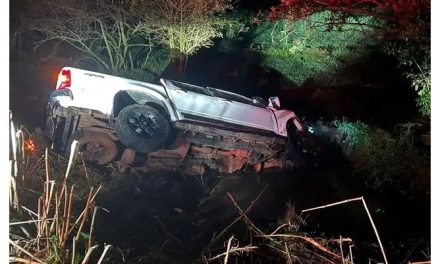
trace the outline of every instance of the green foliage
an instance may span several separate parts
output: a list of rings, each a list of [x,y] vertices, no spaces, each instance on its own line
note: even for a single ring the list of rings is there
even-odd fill
[[[167,67],[170,64],[171,60],[170,51],[164,48],[157,48],[151,52],[148,56],[149,58],[145,61],[146,65],[146,69],[147,68],[153,73],[157,75],[160,75]]]
[[[413,79],[413,85],[417,92],[418,92],[419,98],[417,99],[417,103],[420,108],[421,113],[426,116],[430,117],[431,115],[431,87],[430,72],[428,77],[425,75],[419,76]]]
[[[344,147],[345,147],[347,151],[353,151],[357,146],[371,144],[370,132],[368,125],[359,121],[353,122],[342,121],[336,120],[334,123],[337,128],[339,132],[345,135],[344,143]]]
[[[133,69],[127,69],[123,72],[118,74],[124,77],[136,80],[145,81],[150,82],[158,79],[158,78],[169,65],[171,62],[171,55],[168,49],[159,47],[151,50],[147,56],[144,61],[144,65],[140,66],[139,68]]]
[[[416,102],[422,115],[429,117],[431,116],[431,62],[430,64],[431,51],[429,43],[425,43],[413,41],[413,42],[406,41],[404,42],[390,42],[383,46],[384,52],[395,57],[399,60],[401,70],[407,79],[411,82],[411,86],[414,88],[418,95]]]
[[[90,235],[86,233],[82,232],[79,234],[79,241],[82,241],[87,242],[90,237]]]
[[[429,188],[429,157],[424,156],[424,152],[419,148],[414,145],[414,129],[416,125],[411,123],[402,125],[403,130],[399,133],[395,135],[381,129],[371,127],[366,124],[359,121],[355,122],[350,122],[343,120],[334,122],[340,136],[339,141],[345,155],[351,162],[356,173],[362,177],[366,184],[371,188],[380,190],[387,186],[391,186],[402,190],[417,191],[427,191]]]
[[[201,48],[213,45],[213,39],[217,37],[222,37],[221,29],[225,26],[226,22],[222,17],[225,11],[230,8],[228,1],[224,0],[201,0],[179,1],[171,1],[152,0],[148,1],[140,1],[135,4],[136,8],[145,14],[148,24],[147,29],[151,28],[154,30],[153,39],[159,43],[166,46],[177,55],[181,55],[188,56],[193,54]]]
[[[222,37],[220,29],[223,24],[221,20],[211,19],[198,22],[201,24],[196,23],[183,25],[171,25],[162,28],[163,30],[162,34],[160,35],[161,43],[167,45],[170,49],[178,52],[178,54],[192,55],[202,47],[208,47],[213,45],[213,39],[217,37]]]
[[[240,43],[244,41],[245,35],[248,31],[250,26],[250,20],[251,14],[246,12],[242,11],[240,12],[233,12],[224,16],[225,22],[223,29],[223,37],[220,42],[218,46],[219,51],[227,53],[238,49],[240,44]]]
[[[75,255],[74,264],[81,264],[84,257],[85,256],[83,256],[78,252],[76,252]]]
[[[333,83],[341,81],[335,79],[335,73],[343,67],[347,67],[352,63],[360,59],[370,51],[370,47],[376,44],[375,39],[371,37],[374,32],[374,27],[380,26],[381,22],[374,18],[366,16],[350,17],[340,24],[335,24],[331,22],[336,14],[329,11],[325,11],[311,15],[306,19],[295,21],[282,20],[278,21],[267,21],[258,25],[253,32],[253,40],[250,49],[260,54],[262,58],[262,65],[277,70],[288,80],[299,86],[303,85],[307,81]]]
[[[406,76],[411,82],[412,87],[414,88],[418,95],[416,102],[422,115],[429,117],[431,116],[431,77],[430,64],[426,63],[425,62],[422,66],[418,65],[419,71],[420,72],[416,73],[406,72]],[[421,70],[423,66],[424,70]]]
[[[46,258],[46,262],[50,264],[61,264],[65,263],[63,259],[63,255],[61,251],[61,249],[58,245],[58,237],[54,235],[55,236],[50,237],[50,249]]]

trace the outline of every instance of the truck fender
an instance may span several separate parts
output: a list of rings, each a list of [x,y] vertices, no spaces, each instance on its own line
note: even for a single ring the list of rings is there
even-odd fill
[[[287,110],[277,110],[273,112],[276,118],[278,126],[278,133],[283,136],[288,136],[287,125],[290,121],[291,122],[293,123],[297,131],[304,131],[304,127],[299,119],[294,112]]]
[[[172,121],[177,120],[176,114],[174,110],[163,95],[154,91],[149,90],[145,89],[145,91],[131,90],[126,90],[120,91],[115,95],[114,99],[113,116],[117,116],[122,108],[128,105],[135,104],[150,105],[156,108]]]

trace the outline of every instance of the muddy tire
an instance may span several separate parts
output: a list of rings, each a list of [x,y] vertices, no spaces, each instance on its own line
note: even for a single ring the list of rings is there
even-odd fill
[[[96,132],[80,130],[71,135],[73,139],[78,141],[78,149],[82,154],[85,160],[92,163],[99,165],[103,165],[108,163],[112,161],[115,157],[117,153],[117,147],[115,143],[107,134]]]
[[[147,153],[155,151],[163,147],[163,146],[167,141],[170,134],[170,125],[166,117],[158,110],[153,107],[146,105],[129,105],[121,110],[116,120],[116,132],[119,139],[123,145],[140,153]]]

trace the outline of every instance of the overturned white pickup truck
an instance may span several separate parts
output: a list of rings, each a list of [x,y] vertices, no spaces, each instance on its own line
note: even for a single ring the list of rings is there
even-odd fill
[[[301,122],[294,112],[280,109],[278,97],[271,97],[267,105],[256,99],[252,99],[230,92],[209,87],[201,87],[171,80],[160,79],[160,84],[147,83],[69,67],[65,67],[60,72],[57,83],[56,90],[51,93],[48,105],[48,113],[46,125],[46,135],[51,139],[53,148],[63,154],[69,151],[70,141],[78,140],[80,150],[86,160],[102,165],[117,159],[129,164],[133,162],[134,154],[143,155],[145,163],[142,167],[148,170],[163,169],[180,169],[187,174],[202,174],[207,168],[226,173],[231,173],[245,169],[252,169],[256,171],[270,167],[293,167],[297,162],[288,154],[293,151],[288,147],[291,134],[306,133]]]

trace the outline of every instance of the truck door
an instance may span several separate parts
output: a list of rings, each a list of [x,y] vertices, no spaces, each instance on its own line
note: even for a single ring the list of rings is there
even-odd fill
[[[240,125],[274,132],[274,133],[278,133],[276,119],[272,111],[264,107],[261,107],[251,104],[251,100],[236,94],[221,90],[215,89],[215,94],[219,103],[219,113],[221,121]]]
[[[219,122],[219,105],[216,99],[208,89],[196,86],[180,83],[177,85],[173,85],[170,81],[166,81],[167,83],[166,87],[168,94],[170,98],[173,102],[178,112],[182,115],[184,119],[188,119],[204,121],[209,118],[209,122]]]

